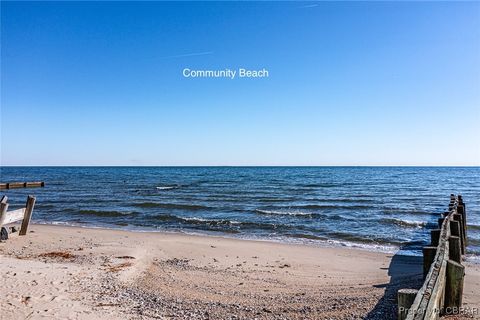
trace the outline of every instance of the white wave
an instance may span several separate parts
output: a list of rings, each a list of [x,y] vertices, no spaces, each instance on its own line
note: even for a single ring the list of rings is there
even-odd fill
[[[339,247],[337,246],[343,247],[363,249],[365,250],[372,251],[387,253],[395,253],[399,251],[399,249],[397,246],[386,244],[381,244],[361,243],[343,240],[335,240],[332,239],[328,240],[322,241],[335,247]]]
[[[480,264],[480,256],[478,255],[472,254],[468,254],[465,256],[465,260],[468,262],[476,264]]]
[[[270,210],[256,209],[255,211],[261,214],[276,215],[283,215],[302,216],[309,216],[313,214],[309,212],[293,211],[286,211]]]
[[[241,222],[233,220],[221,219],[218,220],[214,219],[208,219],[197,217],[180,217],[183,219],[187,221],[193,221],[206,222],[221,223],[223,222],[228,223],[233,225],[237,224],[241,224]]]
[[[196,221],[207,222],[212,220],[196,217],[180,217],[183,219],[187,221]]]
[[[416,256],[420,254],[412,251],[400,250],[398,246],[386,244],[383,245],[379,244],[373,244],[359,243],[341,240],[332,240],[334,239],[327,240],[309,239],[301,238],[287,237],[280,235],[272,235],[268,236],[240,234],[232,237],[249,240],[285,243],[291,243],[296,244],[329,247],[340,247],[364,250],[369,251],[387,253],[394,254],[399,253],[403,255],[409,255]]]
[[[427,222],[423,221],[412,220],[402,219],[392,218],[391,221],[396,224],[404,226],[407,226],[421,228],[426,226],[427,224]]]
[[[178,187],[172,186],[157,186],[156,189],[159,190],[170,190],[175,189]]]

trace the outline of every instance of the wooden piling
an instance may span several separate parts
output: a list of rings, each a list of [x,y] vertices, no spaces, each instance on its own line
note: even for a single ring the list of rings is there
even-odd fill
[[[450,236],[449,239],[449,259],[459,263],[461,262],[461,246],[460,237],[456,236]]]
[[[29,223],[30,223],[31,217],[33,210],[33,208],[35,204],[36,198],[32,196],[28,196],[26,204],[26,207],[24,216],[19,234],[20,235],[26,235]]]
[[[461,243],[462,254],[465,254],[465,246],[466,248],[465,241],[465,234],[463,226],[464,226],[462,216],[459,214],[454,214],[453,217],[453,221],[451,222],[457,222],[458,224],[458,230],[459,234],[452,234],[460,237]]]
[[[452,314],[455,310],[459,311],[459,309],[462,305],[463,288],[464,280],[464,266],[452,260],[448,260],[447,263],[446,275],[445,298],[444,309],[446,314]]]
[[[465,237],[465,241],[467,237],[467,231],[466,214],[465,205],[463,204],[457,206],[457,213],[461,215],[462,216],[463,226],[464,233]]]
[[[459,221],[453,220],[451,220],[450,223],[450,232],[452,236],[455,236],[460,237],[461,235],[461,231]]]
[[[438,221],[438,226],[441,230],[442,228],[443,223],[445,219],[446,218],[439,218]]]
[[[404,320],[407,318],[409,310],[413,303],[418,292],[418,290],[414,289],[401,289],[397,291],[398,307],[398,319],[400,320]]]
[[[425,246],[427,247],[423,247],[423,278],[425,279],[430,269],[432,263],[433,263],[436,253],[437,247],[429,246]]]
[[[439,243],[439,241],[441,229],[434,229],[432,230],[431,231],[431,246],[437,247]]]

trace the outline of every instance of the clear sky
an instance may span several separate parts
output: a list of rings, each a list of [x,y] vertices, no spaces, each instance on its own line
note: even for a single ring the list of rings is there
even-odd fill
[[[480,165],[480,2],[167,2],[9,2],[1,1],[1,165]],[[269,77],[260,79],[192,79],[181,76],[183,68],[216,70],[228,68],[269,69]]]

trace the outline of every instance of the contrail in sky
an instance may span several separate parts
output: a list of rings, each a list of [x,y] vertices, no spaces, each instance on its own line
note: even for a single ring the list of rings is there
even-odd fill
[[[176,55],[160,57],[162,59],[174,58],[178,58],[194,56],[209,55],[215,53],[212,51],[208,51],[204,52],[201,52],[191,53]]]
[[[298,8],[311,8],[316,7],[319,5],[317,4],[312,4],[310,5],[301,6]]]

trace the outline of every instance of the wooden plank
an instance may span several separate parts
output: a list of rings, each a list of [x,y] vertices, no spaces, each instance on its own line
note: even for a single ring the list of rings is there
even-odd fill
[[[32,196],[28,196],[26,205],[25,212],[21,227],[19,234],[20,235],[26,235],[29,223],[30,223],[31,217],[33,210],[35,204],[36,198]]]
[[[444,260],[441,265],[439,269],[437,280],[433,289],[430,298],[429,296],[429,301],[425,310],[424,319],[430,319],[428,320],[437,319],[440,317],[440,312],[443,308],[444,304],[445,280],[446,270],[447,265],[446,264],[446,260]]]
[[[5,183],[0,183],[0,189],[7,189],[7,184]]]
[[[449,216],[446,220],[442,227],[442,237],[440,241],[440,245],[442,250],[436,259],[438,266],[437,274],[431,276],[436,276],[433,287],[431,291],[431,294],[428,298],[428,302],[424,308],[424,312],[423,319],[438,319],[440,316],[440,312],[444,305],[445,280],[447,263],[449,251],[449,241],[450,233],[449,222],[452,216]]]
[[[25,212],[25,208],[20,208],[22,209],[12,210],[14,211],[9,211],[6,213],[6,217],[4,218],[3,225],[9,224],[15,222],[22,220],[23,220]]]

